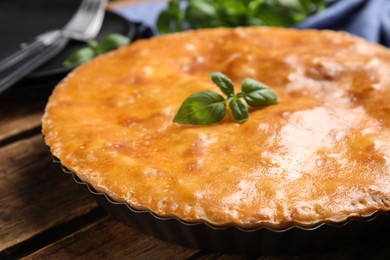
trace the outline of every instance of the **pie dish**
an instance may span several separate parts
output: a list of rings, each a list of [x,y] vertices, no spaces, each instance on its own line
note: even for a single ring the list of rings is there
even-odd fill
[[[343,225],[354,219],[368,219],[390,210],[390,105],[387,101],[390,96],[390,53],[384,48],[345,33],[326,31],[253,27],[229,29],[223,28],[183,32],[138,41],[128,46],[101,56],[76,69],[56,87],[48,103],[42,121],[43,136],[54,157],[80,181],[87,184],[93,192],[106,197],[108,204],[122,203],[135,214],[144,212],[157,220],[165,219],[196,226],[200,223],[214,230],[238,230],[252,236],[254,231],[277,233],[288,230],[292,233],[311,231],[324,226]],[[222,122],[208,126],[197,126],[172,123],[172,119],[186,97],[196,92],[207,90],[219,91],[210,81],[209,74],[214,71],[221,71],[230,77],[239,91],[240,82],[247,77],[254,78],[272,87],[279,94],[280,104],[259,109],[250,109],[250,119],[242,124],[236,123],[230,114]]]

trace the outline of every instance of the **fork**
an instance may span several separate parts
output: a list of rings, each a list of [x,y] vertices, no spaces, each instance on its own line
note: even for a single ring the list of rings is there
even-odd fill
[[[83,0],[77,11],[66,25],[61,29],[46,32],[36,37],[35,41],[29,44],[23,45],[20,50],[9,56],[0,62],[0,93],[6,90],[21,79],[52,58],[60,52],[72,38],[74,40],[86,41],[95,37],[99,31],[103,21],[107,0]]]

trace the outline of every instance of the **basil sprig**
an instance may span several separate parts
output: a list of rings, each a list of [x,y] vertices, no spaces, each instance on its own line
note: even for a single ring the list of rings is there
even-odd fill
[[[161,33],[167,33],[175,31],[181,31],[183,27],[183,21],[184,17],[183,14],[180,9],[180,0],[170,0],[168,4],[166,9],[162,11],[161,12],[158,17],[156,24],[157,27]]]
[[[165,9],[162,10],[158,17],[156,25],[160,33],[167,33],[177,31],[181,31],[190,28],[230,27],[243,26],[267,26],[290,27],[295,25],[311,16],[320,12],[326,8],[327,0],[229,0],[170,0]]]
[[[248,105],[252,107],[262,107],[272,105],[278,103],[279,99],[276,93],[269,87],[262,83],[250,78],[244,79],[242,83],[242,92],[234,94],[234,86],[232,81],[226,76],[219,72],[213,72],[210,76],[212,80],[226,96],[226,98],[217,92],[211,91],[205,91],[192,94],[182,104],[173,120],[175,123],[199,125],[209,125],[221,121],[225,116],[227,112],[227,103],[236,122],[242,123],[248,120],[249,116],[248,107],[243,101],[244,99]]]
[[[88,46],[80,49],[71,54],[63,63],[63,66],[69,68],[79,65],[101,54],[118,48],[122,46],[127,45],[131,40],[127,37],[117,33],[113,33],[105,36],[101,41],[91,40],[87,42]]]

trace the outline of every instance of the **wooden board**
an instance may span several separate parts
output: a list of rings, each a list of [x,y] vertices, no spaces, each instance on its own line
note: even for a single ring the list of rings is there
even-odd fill
[[[18,244],[35,236],[43,231],[71,220],[79,216],[87,214],[96,207],[96,203],[83,188],[76,185],[70,177],[61,171],[58,165],[54,165],[47,149],[43,142],[41,134],[16,142],[0,148],[0,188],[1,192],[0,201],[0,251]]]
[[[167,258],[183,259],[191,256],[199,250],[193,249],[185,248],[152,238],[150,236],[142,234],[134,229],[123,224],[109,217],[107,217],[90,225],[89,225],[75,233],[30,255],[27,259],[50,259],[59,255],[71,259],[81,255],[86,258],[95,259],[107,258],[114,259],[127,257],[133,259],[158,259],[162,254]]]
[[[40,119],[54,83],[36,86],[23,82],[20,87],[0,94],[0,259],[12,259],[24,257],[28,259],[118,258],[125,259],[262,259],[272,260],[293,259],[390,259],[390,238],[374,241],[368,244],[358,244],[329,251],[295,256],[276,255],[272,256],[255,256],[226,254],[183,247],[153,238],[125,225],[111,217],[99,207],[84,188],[74,183],[71,177],[63,173],[57,165],[53,163],[40,134]],[[111,2],[111,8],[140,2],[142,0],[122,0]]]
[[[11,142],[14,136],[20,135],[33,129],[38,129],[40,126],[40,120],[49,95],[53,87],[53,85],[37,88],[26,87],[22,88],[12,89],[0,95],[0,145]]]
[[[298,256],[286,256],[282,255],[268,256],[258,256],[236,255],[186,248],[153,238],[143,234],[113,219],[99,207],[84,188],[74,183],[71,177],[62,172],[58,165],[52,163],[52,159],[43,141],[40,131],[40,118],[52,87],[31,93],[27,90],[16,90],[0,96],[0,187],[1,194],[0,199],[0,259],[25,257],[29,259],[54,258],[73,258],[77,257],[151,259],[157,258],[192,259],[264,259],[272,260],[297,258],[306,259],[387,259],[390,255],[390,238],[367,244],[361,244],[313,254],[302,254]]]

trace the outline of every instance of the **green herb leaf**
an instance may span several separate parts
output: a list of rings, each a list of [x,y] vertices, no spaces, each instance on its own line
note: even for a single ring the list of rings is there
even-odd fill
[[[233,98],[229,104],[232,114],[236,122],[242,123],[248,120],[249,116],[248,109],[246,105],[239,99],[237,99]]]
[[[223,93],[229,97],[234,95],[234,89],[233,82],[226,76],[220,72],[214,72],[210,74],[210,76],[213,82],[220,88]]]
[[[157,29],[158,29],[160,33],[168,33],[174,31],[181,31],[183,28],[183,23],[184,15],[181,10],[180,7],[180,1],[178,0],[171,0],[168,4],[167,9],[163,10],[159,15],[157,19]]]
[[[175,26],[177,31],[181,31],[183,28],[183,15],[180,6],[180,0],[171,0],[168,5],[168,9],[169,9],[171,13],[174,17]]]
[[[211,91],[206,91],[202,92],[199,92],[191,95],[184,101],[174,119],[173,122],[178,123],[186,124],[203,125],[207,125],[212,124],[218,122],[223,119],[226,114],[226,102],[223,96],[215,92]]]
[[[248,6],[248,15],[251,17],[253,17],[256,13],[261,7],[264,4],[265,0],[251,0],[253,1],[249,1]]]
[[[256,25],[291,27],[304,20],[310,16],[320,12],[326,8],[327,0],[232,0],[186,0],[187,4],[184,12],[180,7],[179,0],[170,0],[166,9],[162,10],[157,21],[157,27],[160,32],[164,33],[183,30],[185,28],[230,27]]]
[[[269,87],[262,83],[252,79],[248,78],[246,78],[242,83],[242,89],[244,96],[243,96],[245,100],[249,105],[253,107],[266,106],[278,103],[279,99],[276,93]]]
[[[199,92],[191,95],[184,101],[174,119],[173,122],[177,123],[199,125],[208,125],[221,121],[226,114],[226,103],[229,103],[229,107],[236,122],[242,123],[248,120],[249,116],[248,108],[245,103],[240,100],[244,98],[248,105],[256,107],[261,106],[271,105],[279,102],[278,97],[272,89],[265,85],[255,80],[247,78],[242,82],[242,92],[234,94],[234,87],[232,81],[222,73],[218,72],[214,72],[210,74],[212,80],[222,91],[227,97],[226,99],[215,91],[209,91]]]
[[[248,13],[247,7],[243,1],[231,0],[216,0],[216,3],[218,7],[219,15],[223,20],[223,22],[226,26],[230,27],[241,26],[246,26],[247,24],[247,19]]]
[[[130,40],[129,38],[120,34],[114,33],[106,35],[98,44],[97,47],[99,51],[99,53],[104,53],[118,48],[125,45],[129,44]]]
[[[174,31],[175,30],[171,28],[171,21],[172,17],[169,11],[167,10],[163,10],[159,15],[157,19],[157,23],[156,25],[160,33],[168,33],[172,31]]]
[[[114,33],[106,35],[99,43],[95,40],[91,40],[87,41],[88,47],[84,47],[71,54],[63,63],[63,67],[71,68],[81,64],[89,60],[90,60],[96,56],[101,54],[118,48],[129,43],[130,39],[128,37],[118,34]]]
[[[188,21],[192,24],[196,25],[200,25],[205,23],[209,23],[210,25],[211,20],[215,20],[218,16],[217,10],[215,6],[211,3],[209,1],[203,0],[189,0],[188,5],[185,11],[185,16]]]
[[[85,47],[83,48],[78,50],[72,54],[63,62],[63,66],[70,68],[81,64],[91,59],[95,56],[95,51],[90,47]]]
[[[95,52],[95,54],[99,52],[98,47],[99,49],[99,45],[97,41],[95,40],[88,40],[87,43],[90,48]]]

